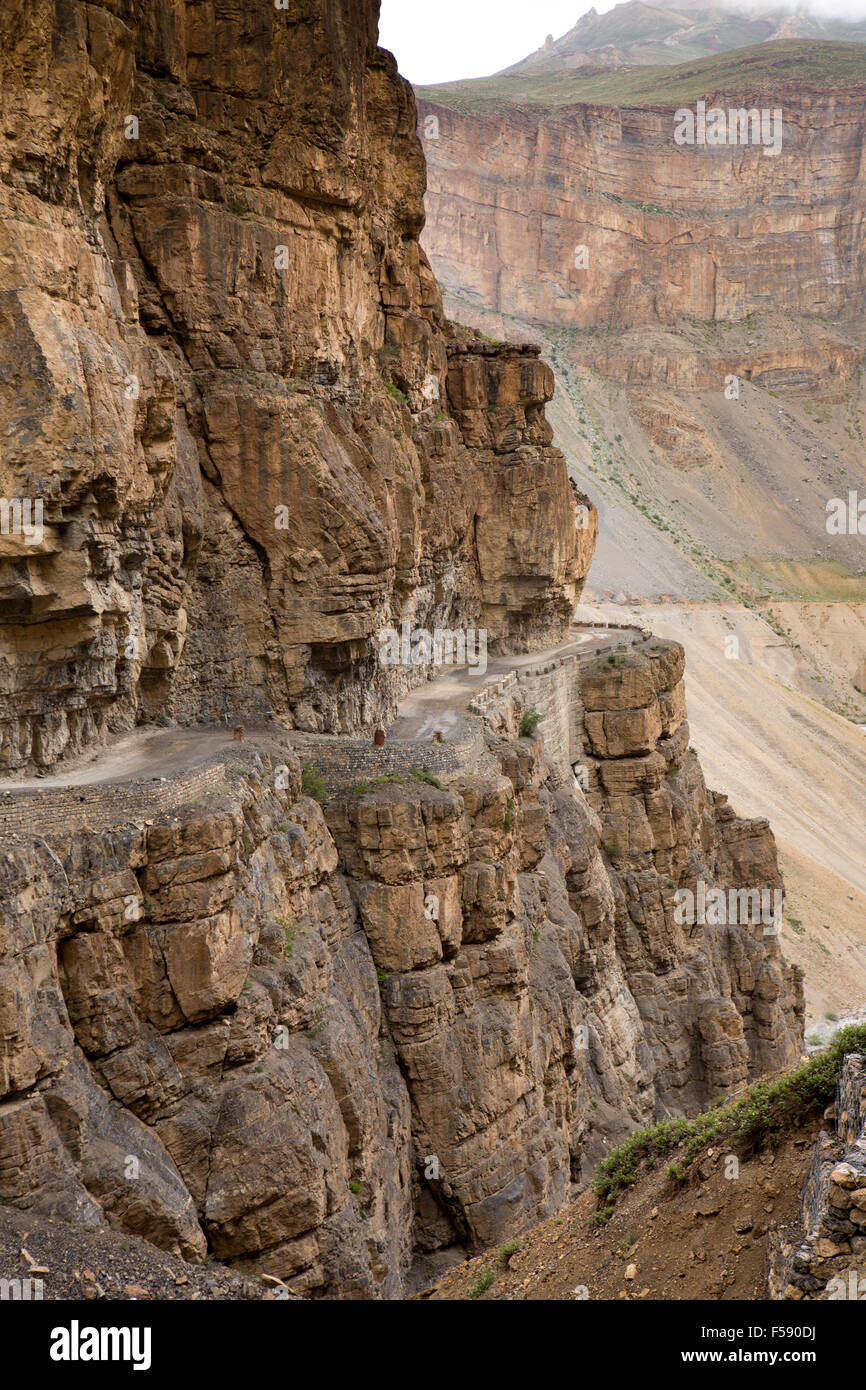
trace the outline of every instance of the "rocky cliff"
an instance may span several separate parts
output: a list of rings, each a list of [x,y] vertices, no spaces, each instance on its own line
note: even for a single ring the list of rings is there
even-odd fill
[[[532,349],[500,349],[449,336],[436,284],[419,245],[425,175],[412,94],[376,41],[377,5],[370,0],[307,0],[288,9],[257,3],[203,5],[165,0],[23,4],[13,0],[0,15],[0,491],[42,522],[29,532],[4,515],[0,547],[0,766],[45,768],[143,720],[192,722],[274,715],[290,726],[346,731],[384,721],[411,672],[387,670],[375,661],[373,635],[388,624],[487,628],[492,649],[548,643],[567,627],[588,564],[565,466],[542,415],[553,377]],[[460,390],[460,416],[449,403],[453,384]]]
[[[857,724],[864,718],[857,637],[835,643],[830,628],[862,621],[865,594],[862,543],[856,527],[832,528],[827,514],[852,492],[864,496],[864,297],[862,156],[866,110],[866,48],[860,44],[791,42],[766,44],[664,69],[643,67],[623,73],[531,72],[421,89],[419,127],[430,169],[424,241],[452,314],[496,337],[517,334],[535,339],[556,369],[558,389],[550,414],[574,475],[591,489],[605,521],[591,587],[608,596],[734,598],[763,613],[804,691]],[[676,143],[676,110],[695,110],[701,100],[708,110],[780,112],[778,152],[753,143]]]
[[[778,935],[756,925],[678,926],[675,891],[700,879],[729,888],[779,885],[773,840],[764,822],[741,822],[706,789],[683,722],[682,651],[632,657],[627,676],[607,665],[588,681],[595,756],[588,798],[545,763],[542,743],[488,731],[480,767],[439,787],[407,777],[333,794],[322,805],[301,793],[300,764],[282,745],[252,748],[195,798],[179,786],[175,806],[98,833],[82,828],[7,839],[0,875],[0,1197],[19,1208],[92,1227],[111,1224],[195,1260],[208,1252],[242,1272],[266,1273],[307,1295],[393,1299],[409,1288],[414,1258],[426,1269],[507,1237],[556,1210],[615,1138],[645,1120],[691,1110],[797,1058],[802,1036],[801,977],[782,960]],[[491,719],[519,717],[511,701]]]
[[[648,640],[583,672],[574,737],[585,751],[585,792],[521,730],[526,701],[506,686],[470,724],[478,758],[440,780],[423,771],[325,788],[292,750],[386,717],[411,674],[377,665],[370,640],[384,622],[485,626],[500,653],[554,643],[569,625],[595,540],[595,512],[571,484],[543,412],[554,381],[534,349],[492,343],[443,321],[437,287],[418,244],[424,175],[412,95],[376,42],[376,0],[306,0],[288,12],[245,3],[10,5],[3,13],[2,470],[7,495],[45,503],[42,534],[3,534],[3,762],[43,768],[137,722],[276,715],[284,727],[176,783],[88,791],[41,795],[39,833],[27,824],[28,793],[5,801],[0,891],[0,1197],[22,1209],[98,1228],[110,1223],[190,1259],[213,1257],[315,1296],[398,1298],[410,1286],[414,1259],[454,1260],[554,1212],[615,1137],[648,1118],[687,1111],[797,1058],[802,1038],[801,976],[784,962],[777,933],[755,920],[681,925],[675,895],[705,887],[781,890],[768,824],[740,821],[706,784],[688,741],[681,647]]]

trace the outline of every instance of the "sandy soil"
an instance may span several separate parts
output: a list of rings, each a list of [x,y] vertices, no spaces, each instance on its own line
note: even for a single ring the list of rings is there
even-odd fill
[[[785,1138],[774,1152],[741,1159],[738,1178],[726,1177],[724,1153],[710,1150],[699,1163],[698,1182],[679,1189],[665,1177],[670,1159],[648,1174],[642,1174],[634,1188],[621,1197],[610,1223],[598,1230],[592,1223],[598,1200],[589,1190],[562,1211],[501,1250],[492,1250],[451,1270],[419,1295],[434,1300],[464,1300],[474,1296],[484,1301],[702,1300],[747,1301],[766,1298],[765,1265],[767,1241],[778,1229],[790,1237],[798,1232],[801,1190],[819,1126],[815,1123]],[[482,1293],[490,1272],[494,1280]]]

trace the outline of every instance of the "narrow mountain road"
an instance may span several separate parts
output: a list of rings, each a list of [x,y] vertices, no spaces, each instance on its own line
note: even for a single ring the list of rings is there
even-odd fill
[[[236,745],[231,727],[214,726],[206,728],[145,729],[134,731],[108,747],[96,751],[57,774],[41,777],[0,779],[0,794],[132,782],[174,776],[209,757],[215,757]],[[446,735],[457,727],[471,700],[485,685],[510,671],[543,665],[578,652],[603,651],[623,641],[626,634],[617,629],[608,630],[600,626],[572,631],[576,634],[559,646],[524,655],[497,658],[488,662],[485,669],[455,668],[411,692],[399,706],[399,716],[389,729],[389,741],[431,739],[438,729]],[[246,728],[246,738],[291,738],[291,731],[276,725]]]
[[[624,640],[622,630],[600,628],[583,629],[560,646],[531,654],[498,658],[488,661],[483,672],[469,667],[455,668],[411,692],[399,705],[399,716],[389,728],[389,739],[430,739],[437,730],[447,736],[457,727],[471,700],[488,684],[512,671],[541,666],[575,654],[585,655],[595,651],[602,652]]]

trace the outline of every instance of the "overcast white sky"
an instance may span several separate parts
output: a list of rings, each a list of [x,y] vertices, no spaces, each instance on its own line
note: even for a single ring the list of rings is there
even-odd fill
[[[548,32],[561,38],[592,5],[590,0],[505,0],[381,0],[380,45],[395,53],[402,74],[416,85],[488,75],[518,61],[542,45]],[[613,8],[612,0],[594,0],[599,14]]]
[[[548,33],[561,38],[592,5],[592,0],[381,0],[380,44],[395,54],[402,74],[417,85],[488,75],[518,61],[541,46]],[[812,7],[818,12],[859,17],[866,17],[866,0],[816,0]],[[595,7],[600,14],[613,8],[614,0],[595,0]]]

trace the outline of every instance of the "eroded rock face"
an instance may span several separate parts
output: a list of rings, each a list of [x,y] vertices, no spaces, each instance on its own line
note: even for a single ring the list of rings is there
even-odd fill
[[[541,739],[516,741],[488,731],[484,766],[442,789],[409,779],[339,794],[322,805],[300,794],[300,766],[290,754],[280,781],[268,753],[213,807],[183,806],[151,825],[10,844],[0,872],[0,1197],[93,1226],[107,1219],[193,1259],[209,1251],[242,1270],[272,1274],[311,1295],[392,1299],[404,1292],[414,1254],[494,1244],[554,1211],[615,1140],[643,1121],[694,1110],[764,1071],[796,1061],[802,1032],[801,981],[760,926],[681,928],[674,916],[675,889],[701,876],[725,887],[779,882],[772,838],[764,822],[742,822],[705,789],[696,758],[681,749],[680,649],[669,648],[660,659],[587,678],[587,700],[627,720],[646,699],[666,725],[651,752],[599,757],[587,797],[545,761]]]
[[[378,666],[370,640],[383,624],[488,627],[493,651],[553,642],[569,621],[593,551],[597,516],[571,485],[542,413],[553,379],[532,348],[499,346],[443,323],[437,287],[418,244],[424,174],[411,95],[375,42],[375,0],[304,0],[289,13],[246,1],[211,12],[159,0],[140,6],[37,2],[4,9],[0,311],[9,327],[0,382],[3,488],[46,501],[41,538],[3,536],[2,763],[44,766],[144,717],[188,720],[271,712],[304,728],[353,729],[384,715],[410,676]],[[149,822],[6,843],[0,865],[0,1197],[95,1226],[108,1220],[194,1259],[208,1251],[243,1270],[271,1273],[307,1294],[392,1299],[404,1291],[413,1253],[494,1243],[553,1211],[613,1140],[648,1118],[687,1110],[798,1054],[803,1001],[775,939],[735,925],[687,935],[673,920],[673,892],[699,875],[728,887],[779,879],[766,824],[740,822],[705,789],[684,722],[681,651],[660,645],[659,654],[595,673],[586,683],[582,735],[592,773],[586,797],[545,762],[542,742],[515,738],[520,708],[492,709],[479,769],[443,788],[407,779],[317,802],[304,796],[296,758],[280,780],[265,751],[246,778]]]
[[[851,199],[859,207],[860,158],[866,115],[863,86],[833,91],[785,89],[770,94],[743,90],[717,98],[721,108],[780,108],[784,116],[781,150],[769,157],[755,144],[715,147],[675,143],[674,110],[577,104],[549,108],[501,101],[463,110],[419,99],[421,126],[435,132],[423,145],[430,172],[424,242],[441,283],[487,309],[523,320],[564,327],[618,329],[676,324],[679,319],[730,322],[770,309],[837,320],[858,318],[864,308],[864,282],[859,233],[860,211],[849,217]],[[779,364],[793,370],[799,354],[788,363],[785,344],[778,345]],[[616,345],[600,344],[600,355],[616,353]]]
[[[47,767],[143,720],[207,721],[273,715],[299,727],[345,732],[383,722],[415,673],[380,666],[373,638],[385,626],[488,628],[491,650],[556,641],[570,619],[591,557],[561,455],[553,447],[542,409],[554,386],[534,349],[494,348],[446,325],[436,283],[419,245],[425,176],[412,93],[376,42],[377,0],[307,0],[288,11],[252,0],[210,11],[162,0],[139,5],[11,0],[0,17],[4,122],[0,137],[0,494],[43,507],[39,534],[0,534],[0,768]]]

